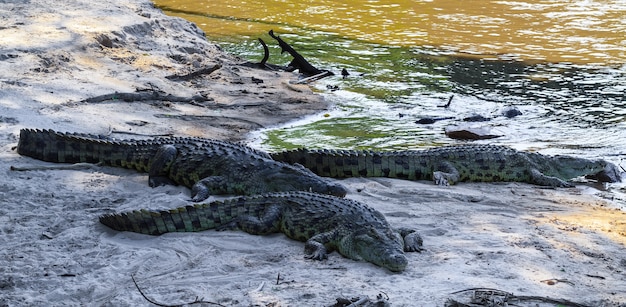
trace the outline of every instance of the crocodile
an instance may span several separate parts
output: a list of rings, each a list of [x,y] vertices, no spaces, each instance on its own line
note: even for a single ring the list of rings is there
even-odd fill
[[[518,151],[505,146],[470,144],[468,145],[446,146],[423,150],[392,151],[388,152],[349,150],[320,150],[298,149],[269,154],[276,160],[291,163],[297,163],[310,169],[318,175],[336,178],[359,177],[385,177],[412,180],[434,180],[435,184],[442,185],[454,184],[458,182],[497,182],[504,181],[523,182],[552,187],[570,187],[574,185],[567,180],[581,176],[585,176],[607,182],[620,181],[619,171],[615,165],[603,160],[592,160],[563,155],[549,156],[536,153]],[[609,176],[593,176],[597,174]]]
[[[96,135],[73,133],[61,133],[49,130],[22,129],[17,148],[19,154],[48,162],[71,163],[85,162],[132,169],[149,174],[149,185],[153,187],[166,184],[183,185],[192,189],[192,200],[197,201],[205,200],[212,194],[224,194],[247,195],[283,191],[308,191],[344,197],[347,189],[327,178],[322,178],[301,166],[275,161],[268,154],[246,146],[223,141],[190,137],[159,138],[148,140],[123,140],[107,139]]]
[[[356,260],[364,260],[396,272],[404,271],[408,263],[405,252],[422,252],[422,239],[416,231],[408,229],[393,229],[381,213],[364,204],[354,200],[308,192],[276,192],[260,195],[240,197],[160,211],[138,210],[115,214],[102,215],[99,220],[103,224],[117,231],[128,231],[151,235],[158,235],[170,232],[192,232],[213,229],[219,230],[238,229],[251,234],[260,235],[281,232],[292,239],[305,242],[305,258],[319,260],[327,258],[327,254],[335,250],[345,257]]]

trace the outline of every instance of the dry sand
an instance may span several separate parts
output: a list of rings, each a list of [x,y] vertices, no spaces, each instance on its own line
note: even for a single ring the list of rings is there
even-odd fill
[[[148,188],[146,175],[127,170],[103,167],[84,170],[10,171],[10,166],[51,165],[18,155],[14,150],[20,128],[39,128],[105,134],[115,131],[244,140],[247,132],[322,110],[328,106],[305,87],[287,85],[297,75],[253,70],[234,65],[242,60],[226,55],[205,40],[196,26],[179,19],[165,16],[145,0],[113,0],[102,3],[80,0],[56,1],[3,1],[0,9],[0,171],[0,306],[150,306],[133,284],[132,275],[147,296],[164,304],[182,304],[199,298],[229,306],[331,306],[337,297],[382,297],[394,306],[443,306],[449,297],[468,303],[468,293],[450,294],[467,288],[488,287],[513,293],[565,299],[591,306],[617,306],[626,304],[626,215],[611,198],[616,194],[583,184],[571,189],[545,189],[525,184],[464,184],[440,188],[430,183],[382,179],[353,179],[341,181],[350,189],[348,197],[367,203],[385,214],[393,226],[416,228],[424,237],[426,252],[409,254],[409,268],[403,273],[392,273],[368,263],[352,261],[334,253],[324,262],[304,260],[302,243],[287,239],[284,235],[255,236],[236,231],[167,234],[157,237],[112,231],[96,221],[101,214],[141,208],[167,208],[184,205],[189,200],[189,190],[179,187]],[[97,95],[150,89],[181,96],[202,95],[212,100],[196,103],[122,102],[85,103],[80,101]],[[192,81],[169,81],[165,76],[185,73],[219,64],[220,70]],[[521,306],[555,306],[537,301]],[[264,83],[252,83],[253,76]],[[129,137],[113,133],[113,137]]]

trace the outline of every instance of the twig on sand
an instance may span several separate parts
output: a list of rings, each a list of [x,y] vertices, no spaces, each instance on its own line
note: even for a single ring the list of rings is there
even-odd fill
[[[576,285],[572,282],[566,279],[545,279],[547,280],[542,280],[539,282],[545,283],[549,285],[553,285],[560,282],[569,284],[572,286]]]
[[[518,296],[501,290],[489,288],[472,288],[468,289],[457,291],[450,294],[456,294],[473,291],[472,296],[470,299],[470,303],[466,304],[449,298],[445,305],[446,307],[483,306],[503,306],[506,304],[523,301],[540,301],[548,303],[557,304],[561,306],[578,307],[587,307],[589,306],[562,299],[555,299],[547,297],[535,296]]]
[[[257,292],[261,292],[263,289],[265,285],[265,281],[262,281],[259,286],[260,287],[258,287],[253,291]]]
[[[155,301],[147,297],[140,288],[137,283],[134,277],[134,275],[131,275],[132,280],[135,286],[144,299],[149,302],[153,304],[158,306],[171,307],[177,307],[186,305],[199,304],[210,304],[218,306],[222,306],[224,307],[226,306],[218,303],[207,301],[203,301],[202,299],[198,298],[197,297],[195,301],[187,303],[173,305],[163,304]]]

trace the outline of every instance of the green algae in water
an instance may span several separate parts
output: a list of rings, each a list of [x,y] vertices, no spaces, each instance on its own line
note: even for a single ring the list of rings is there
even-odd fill
[[[412,125],[398,132],[397,126],[406,124],[390,122],[388,118],[354,117],[337,117],[325,119],[291,127],[268,130],[264,134],[263,146],[275,151],[293,149],[305,147],[311,148],[370,149],[398,150],[413,149],[434,146],[441,143],[437,141],[438,136],[432,130]],[[412,139],[408,143],[407,139]]]

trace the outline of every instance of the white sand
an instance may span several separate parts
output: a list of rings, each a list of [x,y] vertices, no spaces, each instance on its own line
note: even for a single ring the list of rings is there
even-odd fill
[[[626,214],[608,199],[615,194],[584,185],[575,188],[551,190],[525,184],[464,184],[440,188],[429,183],[382,179],[353,179],[341,181],[350,189],[348,197],[362,201],[383,212],[394,226],[415,228],[424,236],[425,253],[410,253],[408,270],[397,275],[368,263],[352,261],[333,252],[327,261],[317,262],[303,259],[303,243],[287,239],[284,235],[256,236],[234,231],[168,234],[158,237],[113,231],[98,223],[98,215],[140,208],[166,208],[185,205],[190,191],[181,187],[148,188],[146,175],[127,170],[103,167],[88,170],[10,171],[9,166],[52,165],[17,155],[14,149],[20,128],[38,128],[106,134],[111,130],[151,134],[167,133],[235,140],[245,139],[247,132],[324,109],[326,105],[304,88],[285,85],[295,75],[263,72],[233,66],[238,60],[226,55],[204,40],[195,26],[179,19],[166,17],[145,0],[95,2],[80,0],[57,1],[47,0],[23,4],[23,0],[0,5],[0,171],[0,306],[150,306],[133,285],[132,274],[148,297],[166,304],[179,304],[199,298],[229,306],[331,306],[337,297],[387,297],[393,306],[443,306],[449,297],[468,302],[468,296],[449,294],[456,291],[478,287],[494,288],[520,295],[532,295],[566,299],[592,306],[615,306],[626,304]],[[201,94],[213,98],[213,102],[196,104],[131,102],[81,103],[83,99],[116,91],[125,92],[151,88],[182,96]],[[172,82],[163,77],[187,72],[218,63],[223,67],[207,77],[188,82]],[[102,33],[111,39],[115,48],[102,47],[95,38]],[[262,84],[251,83],[252,76],[265,80]],[[553,285],[545,280],[562,280]]]

